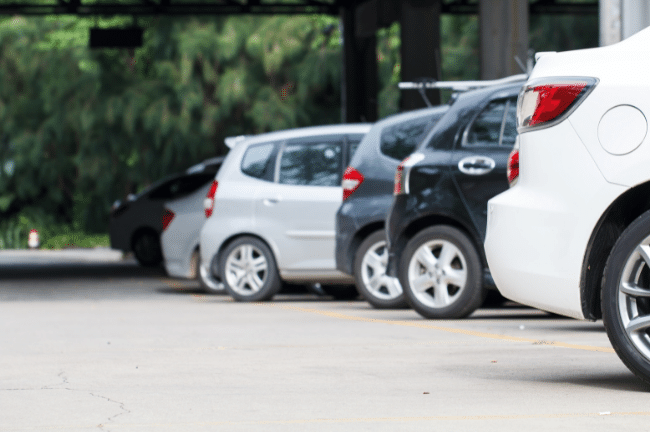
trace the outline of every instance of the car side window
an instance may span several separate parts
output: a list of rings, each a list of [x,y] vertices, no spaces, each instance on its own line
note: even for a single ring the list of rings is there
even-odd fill
[[[505,98],[491,101],[475,119],[466,133],[463,145],[468,146],[512,146],[516,137],[516,98]]]
[[[273,170],[275,158],[271,157],[274,153],[275,143],[267,143],[263,144],[250,146],[246,151],[242,159],[241,166],[241,171],[245,174],[252,177],[260,179],[268,178],[269,171]]]
[[[281,155],[279,170],[279,183],[294,185],[323,186],[339,186],[342,178],[342,140],[338,141],[312,139],[286,143]]]
[[[155,199],[174,199],[192,193],[214,178],[214,174],[208,173],[201,173],[197,174],[193,174],[180,177],[169,182],[151,192],[150,198]]]
[[[382,131],[380,141],[380,149],[383,154],[397,160],[402,160],[415,151],[415,149],[433,124],[430,117],[423,117],[403,122],[399,124],[387,127]]]
[[[500,146],[513,147],[517,136],[517,124],[516,120],[517,102],[517,98],[512,98],[508,100],[508,106],[506,112],[505,121]]]

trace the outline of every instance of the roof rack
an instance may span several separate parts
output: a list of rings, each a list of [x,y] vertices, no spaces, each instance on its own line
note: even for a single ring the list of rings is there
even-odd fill
[[[401,90],[408,90],[413,89],[418,90],[428,107],[432,106],[425,93],[425,89],[446,89],[458,92],[512,83],[527,80],[528,74],[523,73],[499,79],[491,80],[457,81],[440,81],[430,78],[425,78],[412,82],[400,82],[397,87]]]
[[[511,76],[494,80],[457,81],[437,81],[433,79],[423,79],[413,82],[399,82],[398,87],[403,90],[408,89],[418,89],[422,88],[429,89],[448,89],[458,91],[465,91],[473,89],[482,88],[493,86],[507,84],[528,79],[528,74],[518,74]]]

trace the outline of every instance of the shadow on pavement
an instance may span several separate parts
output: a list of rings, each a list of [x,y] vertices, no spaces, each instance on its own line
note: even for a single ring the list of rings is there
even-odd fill
[[[642,381],[638,379],[630,372],[622,372],[618,373],[611,373],[596,375],[568,377],[559,377],[539,379],[539,381],[550,383],[565,384],[572,384],[602,389],[630,392],[630,391],[646,393],[650,391],[650,387],[646,386]]]
[[[134,262],[118,262],[114,263],[67,263],[27,264],[23,263],[19,264],[0,264],[0,280],[41,279],[112,278],[124,278],[157,277],[164,276],[166,271],[161,267],[142,267]]]

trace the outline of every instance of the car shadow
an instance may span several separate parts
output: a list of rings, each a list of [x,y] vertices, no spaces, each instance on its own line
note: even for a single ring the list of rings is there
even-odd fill
[[[41,279],[74,279],[78,278],[82,279],[93,278],[147,278],[164,276],[166,271],[161,267],[143,267],[134,262],[132,263],[119,262],[111,263],[77,263],[38,263],[4,264],[0,265],[0,280]]]
[[[647,386],[632,373],[628,371],[621,371],[604,374],[584,376],[541,378],[535,381],[557,384],[570,384],[601,389],[630,392],[641,392],[646,393],[650,392],[650,386]]]

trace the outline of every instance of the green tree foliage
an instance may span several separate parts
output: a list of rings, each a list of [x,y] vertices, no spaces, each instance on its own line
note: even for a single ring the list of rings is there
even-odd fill
[[[34,225],[74,224],[76,229],[105,232],[111,201],[142,188],[162,176],[182,169],[205,158],[224,153],[223,137],[317,124],[340,122],[340,52],[337,20],[327,17],[239,17],[173,19],[159,18],[139,22],[146,28],[144,46],[135,50],[117,49],[91,50],[86,47],[90,26],[130,25],[130,19],[95,20],[66,17],[40,18],[14,17],[0,20],[0,117],[3,127],[0,145],[0,220],[31,220]]]
[[[133,18],[19,17],[0,18],[0,147],[0,247],[25,246],[28,228],[36,228],[47,234],[56,229],[78,232],[106,232],[111,202],[139,190],[163,176],[181,170],[205,158],[226,153],[223,137],[296,127],[340,122],[341,37],[338,18],[323,16],[252,16],[138,19],[138,24],[145,28],[144,46],[135,50],[119,49],[90,50],[87,46],[89,27],[130,26]],[[447,80],[479,78],[478,17],[442,15],[441,26],[442,78]],[[537,50],[560,50],[594,46],[597,41],[597,19],[578,17],[531,17],[531,46]],[[400,49],[400,27],[398,23],[378,32],[379,116],[383,117],[399,111]]]

